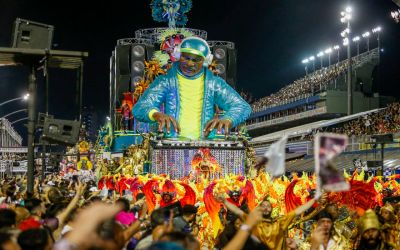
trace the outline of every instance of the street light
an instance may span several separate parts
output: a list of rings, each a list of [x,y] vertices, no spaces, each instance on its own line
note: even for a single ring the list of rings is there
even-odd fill
[[[340,46],[338,45],[336,45],[332,48],[337,51],[337,63],[339,63],[340,59]]]
[[[19,109],[21,110],[14,111],[3,116],[0,118],[2,119],[12,115],[15,114],[22,112],[25,112],[29,110],[25,109]]]
[[[359,45],[360,37],[358,36],[355,37],[351,40],[357,44],[357,55],[359,55]]]
[[[366,42],[367,46],[367,51],[369,51],[369,42],[370,32],[366,31],[368,32],[363,33],[362,36],[362,37],[367,39],[367,44]]]
[[[323,58],[324,52],[322,51],[320,51],[317,55],[318,58],[319,56],[321,64],[321,70],[323,66]]]
[[[0,106],[2,106],[8,103],[19,100],[28,100],[29,98],[29,93],[28,93],[24,95],[23,96],[11,99],[8,100],[1,103],[0,102]]]
[[[325,50],[324,53],[327,54],[328,54],[328,62],[330,67],[331,63],[331,58],[332,48],[329,48]]]
[[[350,115],[353,113],[352,86],[352,79],[351,72],[352,74],[351,51],[351,44],[349,40],[350,36],[351,30],[350,20],[352,19],[352,8],[349,6],[345,8],[345,11],[342,11],[340,20],[343,24],[347,24],[345,29],[341,34],[345,39],[343,45],[347,46],[347,57],[348,61],[347,74],[347,87],[348,107],[347,114]]]

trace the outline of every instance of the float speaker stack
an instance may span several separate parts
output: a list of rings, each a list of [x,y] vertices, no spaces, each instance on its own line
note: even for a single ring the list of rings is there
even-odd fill
[[[135,84],[136,83],[143,79],[145,67],[145,60],[149,61],[151,59],[154,49],[155,48],[151,45],[136,43],[131,44],[117,45],[115,49],[115,70],[116,92],[116,100],[118,101],[123,99],[123,93],[129,92],[133,92]]]
[[[123,93],[131,91],[130,90],[130,49],[131,45],[118,45],[115,49],[115,84],[116,90],[115,88],[116,100],[118,101],[122,99],[123,97]]]
[[[134,88],[135,84],[136,84],[142,80],[144,76],[145,64],[144,65],[145,60],[148,61],[151,59],[153,53],[154,47],[150,45],[142,44],[136,43],[138,44],[132,44],[131,47],[131,84],[133,84],[131,89],[133,92]]]
[[[236,83],[236,51],[234,48],[230,48],[225,45],[215,45],[211,47],[211,49],[214,57],[213,58],[214,62],[216,63],[215,68],[216,66],[217,75],[224,79],[227,83],[234,87]]]

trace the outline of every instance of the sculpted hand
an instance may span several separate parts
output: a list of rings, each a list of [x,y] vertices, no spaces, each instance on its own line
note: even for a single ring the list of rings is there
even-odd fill
[[[232,126],[232,122],[230,120],[226,119],[221,119],[215,118],[207,122],[207,123],[204,130],[204,136],[207,137],[216,127],[217,129],[217,133],[220,134],[222,129],[223,127],[224,129],[224,133],[227,137],[229,134],[229,132]]]
[[[166,127],[167,133],[170,133],[171,125],[170,127],[171,122],[175,131],[175,132],[180,133],[180,127],[177,121],[172,117],[168,115],[164,114],[160,112],[157,112],[153,114],[153,118],[158,124],[158,132],[163,132],[164,127]]]

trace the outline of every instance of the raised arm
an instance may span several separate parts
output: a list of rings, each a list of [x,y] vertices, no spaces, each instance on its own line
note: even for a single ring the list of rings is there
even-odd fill
[[[223,249],[224,250],[241,250],[250,235],[252,230],[262,219],[262,213],[261,208],[257,207],[249,214],[244,224],[241,225],[240,230],[238,230],[234,237]]]
[[[239,208],[235,205],[228,201],[226,199],[222,194],[218,194],[220,195],[215,196],[215,199],[220,202],[224,204],[227,209],[239,217],[243,219],[243,217],[245,213]]]

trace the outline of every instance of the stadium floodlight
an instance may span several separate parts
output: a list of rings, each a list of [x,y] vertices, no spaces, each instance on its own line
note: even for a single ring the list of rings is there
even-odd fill
[[[308,75],[308,69],[307,65],[309,61],[309,59],[307,58],[305,59],[304,60],[303,58],[302,63],[305,64],[305,68],[306,76]]]
[[[353,13],[352,7],[348,6],[345,8],[344,15],[342,10],[341,17],[341,22],[346,25],[346,29],[341,33],[341,36],[345,38],[343,41],[343,45],[348,47],[347,48],[347,61],[348,59],[347,73],[347,115],[351,115],[353,112],[353,97],[352,78],[351,74],[352,76],[351,48],[350,39],[351,27],[352,11]],[[338,59],[339,61],[339,57],[338,55]]]
[[[313,71],[315,71],[315,57],[314,56],[310,56],[308,59],[309,61],[313,63]]]
[[[366,39],[367,49],[368,52],[369,50],[369,41],[370,33],[368,30],[366,33],[365,31],[362,35],[362,37]]]
[[[348,45],[348,38],[344,38],[343,41],[343,45],[346,46]]]
[[[330,67],[331,63],[331,58],[332,48],[330,47],[323,52],[328,55],[328,64]]]
[[[363,33],[362,36],[364,38],[369,37],[370,36],[370,32],[366,31],[368,32]]]
[[[340,60],[340,46],[338,45],[336,45],[332,48],[337,51],[337,62],[341,61]]]
[[[359,55],[359,45],[360,37],[358,36],[355,37],[351,40],[357,44],[357,55]]]
[[[321,51],[317,54],[317,57],[321,58],[320,59],[320,63],[322,69],[323,67],[323,59],[324,53],[325,52]]]
[[[381,31],[382,30],[380,26],[375,27],[377,28],[372,29],[373,34],[374,33],[377,33]]]
[[[351,7],[346,7],[345,11],[343,11],[341,12],[341,16],[340,21],[343,23],[345,23],[349,21],[350,19],[351,21],[352,16],[352,14],[351,16],[352,11]]]
[[[399,23],[400,21],[400,8],[399,10],[393,11],[391,13],[391,17],[397,22],[395,23]]]

